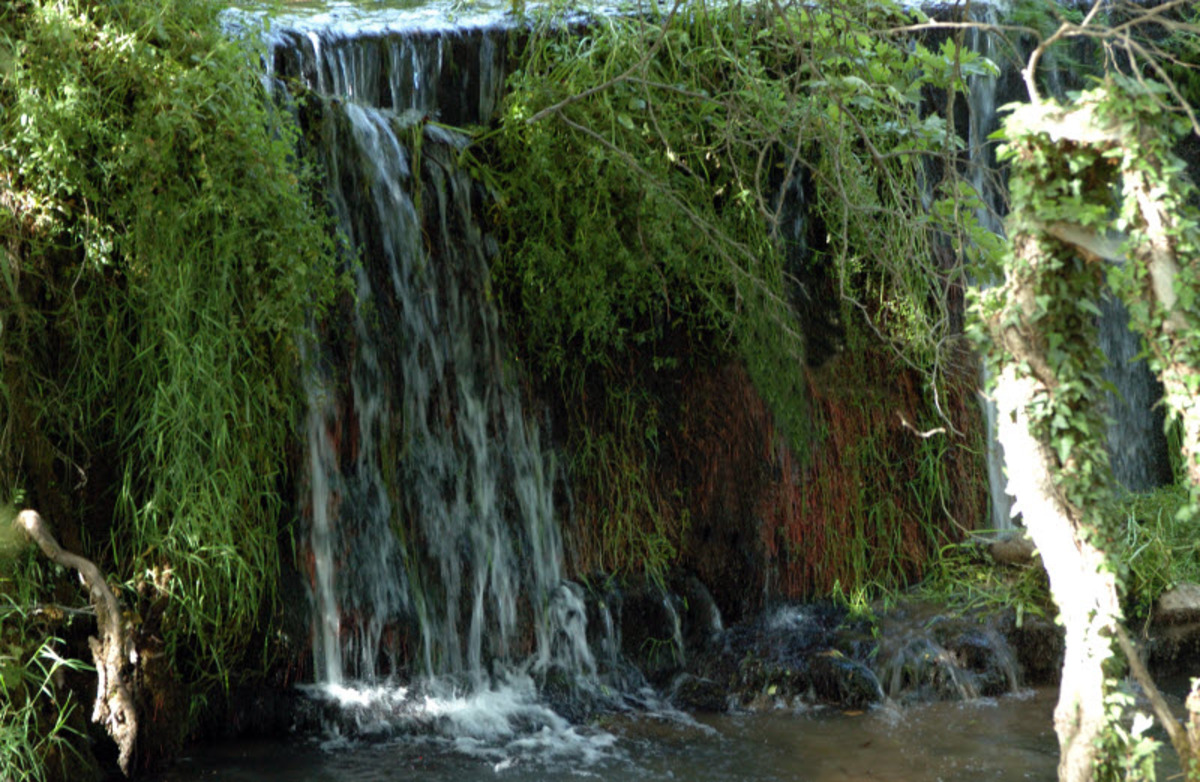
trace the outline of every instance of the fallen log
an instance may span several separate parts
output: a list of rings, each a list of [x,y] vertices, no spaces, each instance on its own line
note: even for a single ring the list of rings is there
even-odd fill
[[[89,593],[89,599],[95,610],[99,638],[90,636],[89,641],[97,674],[97,693],[92,716],[93,723],[101,724],[116,743],[119,751],[118,763],[125,776],[130,775],[138,730],[138,715],[126,667],[136,663],[136,651],[125,626],[120,602],[107,583],[101,570],[88,559],[63,549],[51,533],[40,515],[34,510],[24,510],[17,516],[17,522],[50,560],[64,567],[77,570]]]

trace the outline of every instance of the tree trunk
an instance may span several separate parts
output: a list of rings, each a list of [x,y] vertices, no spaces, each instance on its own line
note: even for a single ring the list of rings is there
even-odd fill
[[[1106,724],[1104,663],[1111,655],[1110,643],[1119,612],[1114,574],[1105,567],[1105,556],[1080,535],[1078,512],[1062,496],[1055,485],[1057,462],[1050,447],[1031,436],[1027,411],[1045,388],[1032,377],[1019,377],[1015,366],[1008,366],[999,376],[995,391],[999,422],[998,433],[1009,469],[1008,492],[1015,497],[1014,510],[1020,512],[1047,570],[1053,597],[1060,610],[1066,638],[1060,694],[1054,720],[1060,746],[1059,779],[1065,782],[1091,782],[1098,757],[1098,740]]]
[[[998,435],[1010,470],[1009,489],[1044,562],[1066,632],[1066,653],[1055,723],[1061,750],[1059,778],[1065,782],[1090,782],[1096,775],[1101,739],[1111,718],[1104,701],[1109,686],[1103,669],[1117,635],[1149,692],[1154,689],[1121,627],[1116,577],[1096,543],[1104,538],[1084,517],[1091,500],[1106,490],[1095,454],[1079,447],[1079,437],[1101,431],[1090,422],[1061,424],[1074,440],[1057,440],[1058,415],[1070,420],[1096,396],[1095,379],[1086,358],[1086,321],[1063,295],[1090,300],[1098,290],[1093,280],[1104,274],[1130,308],[1166,389],[1165,403],[1181,417],[1188,477],[1194,488],[1200,488],[1200,348],[1195,337],[1200,330],[1200,275],[1187,249],[1197,246],[1196,223],[1183,221],[1190,186],[1179,178],[1156,104],[1140,115],[1139,96],[1109,93],[1099,88],[1066,108],[1036,102],[1016,110],[1006,124],[1013,159],[1014,205],[1010,221],[1014,236],[1000,304],[987,323],[1001,366],[995,391],[999,415]],[[1197,778],[1192,761],[1200,747],[1200,691],[1194,690],[1187,706],[1193,715],[1186,735],[1169,713],[1163,715],[1189,780]],[[1122,188],[1121,225],[1130,232],[1130,248],[1096,212],[1110,204],[1113,186]]]
[[[995,344],[1003,349],[1004,359],[993,390],[998,414],[997,432],[1008,466],[1008,493],[1014,497],[1014,512],[1019,513],[1041,556],[1049,578],[1052,595],[1060,611],[1066,637],[1065,654],[1059,700],[1055,710],[1055,726],[1060,745],[1059,779],[1063,782],[1092,782],[1099,757],[1099,741],[1107,723],[1104,662],[1112,655],[1111,642],[1120,614],[1115,578],[1102,551],[1089,542],[1094,537],[1084,524],[1080,508],[1072,504],[1058,484],[1063,465],[1051,441],[1037,438],[1030,412],[1059,393],[1059,382],[1044,351],[1046,339],[1039,329],[1036,302],[1043,258],[1043,239],[1022,233],[1013,238],[1014,263],[1010,265],[1005,285],[1006,305],[989,325]]]
[[[1171,172],[1179,162],[1152,156],[1137,160],[1138,166],[1126,165],[1123,178],[1125,197],[1135,203],[1140,221],[1141,240],[1132,253],[1147,270],[1147,280],[1140,294],[1158,308],[1153,317],[1136,325],[1147,343],[1164,389],[1164,404],[1179,417],[1182,434],[1182,454],[1187,478],[1194,491],[1200,490],[1200,353],[1195,341],[1200,319],[1196,309],[1198,258],[1185,247],[1200,238],[1193,227],[1185,236],[1173,208],[1181,206],[1174,199],[1183,200],[1184,182]],[[1179,253],[1181,242],[1185,248],[1185,253]]]

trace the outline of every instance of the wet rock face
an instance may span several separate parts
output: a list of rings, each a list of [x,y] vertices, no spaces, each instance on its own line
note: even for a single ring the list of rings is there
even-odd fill
[[[873,671],[862,662],[844,656],[833,649],[813,656],[809,658],[812,693],[817,701],[849,709],[862,709],[882,699],[883,694],[879,680]]]
[[[686,660],[683,636],[681,611],[683,601],[675,594],[665,593],[656,586],[647,582],[631,583],[623,592],[619,619],[621,651],[644,675],[651,684],[660,687],[665,686],[673,676],[682,670]]]
[[[722,713],[729,709],[730,694],[726,687],[720,683],[708,678],[700,677],[687,673],[679,675],[673,683],[669,694],[671,702],[678,708],[689,712],[706,713]]]
[[[1200,623],[1200,585],[1191,583],[1182,583],[1161,595],[1155,607],[1154,618],[1155,623],[1162,626],[1176,626]]]
[[[296,734],[318,733],[322,727],[322,706],[295,688],[281,689],[265,687],[252,687],[237,690],[232,694],[226,719],[220,724],[211,726],[211,738],[230,739],[235,737],[281,739]]]
[[[997,628],[1004,636],[1013,650],[1023,685],[1031,686],[1056,684],[1061,676],[1065,641],[1062,628],[1050,619],[1036,616],[1024,616],[1020,624],[1016,622],[1015,612],[1009,612],[997,622]]]
[[[845,607],[829,602],[778,605],[747,621],[724,627],[715,603],[700,580],[692,576],[676,579],[672,593],[645,581],[607,582],[606,592],[589,596],[589,633],[602,672],[632,671],[630,682],[641,675],[681,710],[714,713],[731,709],[802,709],[818,706],[858,710],[887,698],[903,702],[964,699],[999,695],[1016,690],[1021,683],[1052,682],[1061,665],[1062,635],[1052,623],[1028,617],[1019,628],[1012,619],[984,622],[978,618],[947,615],[938,606],[911,604],[871,620],[851,616]],[[596,626],[603,622],[613,628],[607,638]]]
[[[879,700],[883,695],[877,679],[866,662],[872,646],[862,640],[870,635],[865,624],[848,619],[845,610],[831,604],[780,606],[770,610],[754,621],[737,625],[722,633],[720,643],[698,655],[689,669],[702,679],[720,684],[726,693],[726,703],[738,708],[801,708],[816,704],[857,709]]]
[[[947,616],[936,612],[935,606],[901,607],[881,622],[879,654],[876,664],[885,690],[890,697],[904,701],[956,700],[998,695],[1017,690],[1020,679],[1017,657],[1002,633],[972,617]]]

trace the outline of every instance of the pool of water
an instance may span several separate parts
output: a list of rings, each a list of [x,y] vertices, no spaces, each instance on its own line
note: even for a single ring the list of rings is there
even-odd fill
[[[713,716],[694,719],[681,714],[644,714],[602,718],[589,726],[545,727],[497,742],[462,734],[406,736],[371,742],[330,737],[292,742],[239,742],[195,748],[159,782],[231,781],[235,782],[370,782],[399,779],[429,782],[592,780],[687,780],[691,782],[832,782],[874,780],[901,782],[954,782],[1055,780],[1058,747],[1051,724],[1056,690],[1038,689],[994,699],[900,707],[885,705],[860,713],[823,710]]]

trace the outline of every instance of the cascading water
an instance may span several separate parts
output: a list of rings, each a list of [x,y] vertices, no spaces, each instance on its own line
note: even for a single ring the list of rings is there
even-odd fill
[[[584,737],[540,700],[532,677],[555,670],[574,680],[595,678],[598,668],[587,643],[587,612],[578,588],[562,581],[562,545],[552,503],[557,471],[506,370],[497,314],[488,289],[488,257],[494,250],[478,216],[482,194],[456,162],[466,138],[429,121],[451,105],[456,123],[490,117],[502,80],[502,48],[496,30],[426,30],[409,35],[374,34],[359,23],[351,36],[321,19],[320,26],[282,29],[272,37],[272,77],[285,84],[298,81],[318,96],[302,108],[311,133],[318,136],[330,201],[352,266],[354,294],[345,332],[321,334],[322,347],[308,358],[307,477],[314,662],[319,692],[355,715],[358,731],[422,724],[485,753],[531,731],[548,732],[587,755],[612,740],[601,733]]]
[[[586,642],[586,611],[575,589],[562,583],[560,535],[553,511],[554,465],[507,378],[496,312],[487,292],[489,242],[476,215],[482,194],[455,162],[464,138],[428,120],[438,115],[460,125],[484,120],[496,109],[503,80],[503,31],[458,21],[453,28],[398,31],[392,20],[376,25],[357,16],[348,29],[320,15],[292,23],[278,22],[272,39],[272,77],[317,94],[304,108],[310,138],[319,138],[331,203],[352,257],[355,295],[348,334],[326,334],[320,355],[309,356],[308,475],[314,659],[318,680],[329,685],[384,681],[398,675],[455,676],[480,692],[520,661],[541,671],[555,666],[586,678],[600,667]],[[983,180],[993,161],[986,137],[995,121],[996,79],[977,75],[972,83],[970,141],[981,193],[989,194],[988,224],[999,211],[994,184]],[[607,669],[615,669],[616,641],[602,647]],[[682,660],[681,630],[676,620],[670,641]],[[976,43],[991,54],[985,35]]]
[[[974,73],[968,80],[968,146],[971,183],[983,202],[976,215],[980,225],[997,234],[1003,235],[1002,185],[996,180],[995,144],[988,137],[996,129],[997,100],[999,79],[996,73]],[[981,401],[985,417],[991,522],[993,529],[1002,530],[1013,528],[1012,511],[1013,497],[1008,493],[1003,452],[997,437],[996,405],[990,397],[982,396]],[[970,30],[968,44],[970,49],[993,63],[1000,61],[998,48],[1001,44],[996,35],[976,26]],[[1000,9],[991,5],[971,9],[985,25],[996,25]],[[986,371],[982,372],[982,386],[987,387]]]
[[[1100,303],[1101,315],[1099,322],[1101,348],[1109,362],[1103,374],[1115,390],[1106,393],[1109,418],[1107,444],[1114,476],[1125,488],[1136,492],[1147,491],[1171,482],[1172,477],[1165,431],[1164,411],[1158,404],[1163,392],[1162,387],[1141,356],[1141,338],[1128,327],[1129,315],[1123,304],[1113,296],[1106,296]]]
[[[358,11],[347,28],[325,15],[275,23],[269,79],[309,98],[296,101],[314,157],[320,160],[352,270],[353,300],[328,318],[306,356],[306,543],[313,613],[314,697],[333,730],[421,734],[331,757],[290,749],[267,762],[261,779],[392,778],[409,765],[423,778],[463,780],[498,774],[523,781],[591,774],[602,779],[816,779],[813,746],[762,743],[767,731],[795,740],[814,735],[834,778],[845,777],[844,764],[865,754],[862,723],[877,724],[882,748],[899,727],[923,723],[888,706],[838,728],[840,707],[827,712],[833,723],[785,713],[782,731],[766,717],[713,718],[722,735],[681,718],[663,729],[664,704],[651,695],[637,702],[645,680],[625,655],[641,645],[667,659],[662,670],[693,669],[670,682],[673,697],[688,693],[728,706],[732,677],[764,685],[750,702],[777,703],[789,683],[803,682],[791,708],[807,711],[819,690],[836,699],[850,682],[869,704],[884,695],[863,640],[826,626],[822,612],[787,606],[758,622],[726,628],[711,596],[698,582],[683,602],[648,588],[636,599],[614,586],[598,599],[561,577],[562,542],[554,514],[555,463],[510,382],[488,285],[489,240],[481,229],[482,193],[456,165],[463,138],[428,121],[436,116],[453,125],[482,121],[497,107],[503,72],[503,32],[458,17],[452,30],[429,25],[399,34],[393,17],[377,24]],[[879,669],[892,695],[948,683],[935,697],[969,696],[1013,688],[1003,641],[969,629],[924,636],[914,630]],[[610,713],[606,732],[571,725],[561,702],[600,680],[630,703],[654,708],[641,735]],[[991,160],[984,141],[994,119],[997,85],[982,78],[972,88],[971,160]],[[804,183],[794,179],[779,230],[800,259],[804,251]],[[938,748],[904,779],[923,779],[946,752]],[[964,761],[938,776],[948,779],[981,779]],[[972,762],[996,741],[991,732],[961,755]],[[949,722],[971,724],[952,711],[931,721],[939,738]],[[896,760],[886,747],[878,761],[865,761],[862,777]],[[1031,764],[1022,757],[1011,778],[1027,778]],[[1053,770],[1053,736],[1044,767]]]

